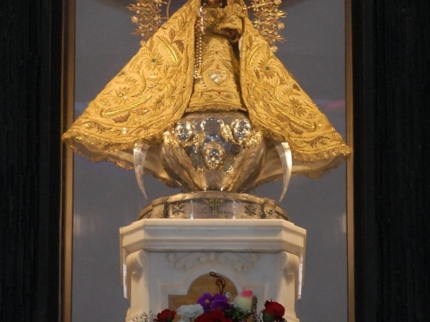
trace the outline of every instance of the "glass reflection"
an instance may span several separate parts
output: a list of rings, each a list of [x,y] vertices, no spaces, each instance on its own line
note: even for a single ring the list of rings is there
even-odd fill
[[[74,219],[73,294],[72,321],[123,321],[129,303],[122,295],[119,258],[118,229],[132,222],[148,201],[144,199],[136,183],[134,172],[120,169],[109,163],[94,163],[76,155],[74,174]],[[305,280],[302,297],[296,304],[297,314],[301,321],[347,321],[346,245],[345,218],[346,206],[345,165],[319,180],[312,180],[300,177],[293,177],[285,198],[280,205],[288,212],[292,221],[307,230],[307,246]],[[305,90],[328,117],[337,130],[345,137],[344,30],[344,2],[337,0],[284,0],[283,9],[288,13],[283,34],[287,41],[278,45],[277,55]],[[76,118],[94,97],[138,50],[140,38],[131,34],[136,26],[130,20],[131,14],[126,8],[131,0],[77,0],[76,47],[75,112]],[[179,194],[179,190],[170,189],[149,176],[145,180],[149,200],[166,195]],[[281,182],[263,186],[255,191],[256,195],[277,199],[282,191]],[[174,0],[172,10],[180,6],[185,0]]]

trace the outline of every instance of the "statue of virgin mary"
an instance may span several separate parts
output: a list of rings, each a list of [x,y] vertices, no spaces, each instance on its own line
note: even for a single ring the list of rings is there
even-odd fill
[[[140,49],[131,60],[107,85],[63,136],[63,140],[76,151],[95,161],[109,160],[121,167],[130,169],[135,167],[134,150],[138,147],[148,147],[143,171],[153,175],[169,185],[181,185],[166,169],[162,146],[175,130],[179,131],[176,141],[182,144],[190,157],[195,157],[191,163],[195,170],[203,170],[204,163],[199,162],[199,149],[206,145],[209,154],[218,149],[219,161],[230,165],[219,168],[227,173],[234,162],[228,162],[213,139],[204,141],[195,133],[196,125],[192,121],[195,117],[211,115],[212,119],[220,114],[221,133],[237,146],[253,145],[245,142],[248,137],[247,128],[252,128],[254,139],[261,137],[265,144],[265,154],[251,184],[242,185],[249,189],[265,182],[283,178],[283,163],[276,150],[277,145],[287,143],[292,155],[292,174],[300,174],[317,178],[339,164],[352,152],[327,119],[274,54],[269,45],[253,26],[247,15],[247,10],[243,0],[188,0]],[[206,165],[209,170],[215,170],[217,163]]]

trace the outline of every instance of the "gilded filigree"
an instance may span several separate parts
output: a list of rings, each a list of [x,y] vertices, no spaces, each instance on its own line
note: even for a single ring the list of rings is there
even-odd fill
[[[145,39],[149,39],[161,26],[166,19],[166,17],[161,14],[162,9],[161,9],[163,5],[167,4],[167,0],[136,0],[136,4],[129,5],[128,9],[134,12],[135,15],[131,18],[131,22],[138,24],[138,29],[133,33],[141,36]]]
[[[224,9],[218,8],[217,12],[218,18],[225,18],[224,22],[221,28],[231,28],[231,24],[237,24],[237,18],[245,18],[246,8],[252,9],[254,14],[253,24],[263,38],[271,45],[271,49],[276,52],[277,48],[273,43],[285,40],[279,32],[285,27],[283,23],[278,20],[286,17],[286,13],[278,7],[282,4],[282,0],[250,0],[247,8],[245,2],[237,1],[239,3],[232,3]],[[133,33],[141,36],[143,44],[154,35],[155,32],[162,26],[169,15],[169,9],[172,0],[136,0],[136,4],[129,5],[128,9],[134,13],[130,20],[139,26]],[[208,17],[206,22],[209,26],[214,24],[213,17]],[[161,13],[165,10],[165,14]]]
[[[203,201],[210,206],[212,210],[212,213],[218,213],[219,206],[224,203],[224,200],[217,198],[211,198]]]
[[[284,24],[278,20],[285,17],[286,17],[286,13],[279,8],[279,6],[282,2],[282,0],[251,0],[250,8],[252,8],[254,12],[254,18],[253,25],[270,45],[272,46],[271,48],[275,53],[277,49],[273,44],[277,41],[282,41],[285,39],[280,35],[279,30],[284,29]]]

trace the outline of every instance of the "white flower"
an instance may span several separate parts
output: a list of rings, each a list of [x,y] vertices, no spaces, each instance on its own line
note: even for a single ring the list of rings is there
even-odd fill
[[[245,289],[239,294],[238,294],[234,300],[234,302],[237,306],[238,307],[245,311],[250,310],[252,307],[253,298],[253,294],[252,290],[249,290]]]
[[[181,316],[181,318],[180,322],[189,322],[191,318],[195,318],[199,316],[204,313],[203,307],[199,304],[195,304],[191,305],[183,305],[176,310],[177,314]]]

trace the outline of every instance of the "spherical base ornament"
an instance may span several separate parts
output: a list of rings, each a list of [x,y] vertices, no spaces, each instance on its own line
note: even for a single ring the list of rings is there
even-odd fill
[[[162,146],[162,160],[164,168],[171,178],[185,191],[204,191],[213,190],[233,192],[244,192],[250,189],[258,176],[263,162],[266,149],[261,133],[252,128],[251,124],[245,114],[238,112],[213,112],[211,113],[195,113],[189,114],[176,123],[172,129],[164,133],[164,140]]]

